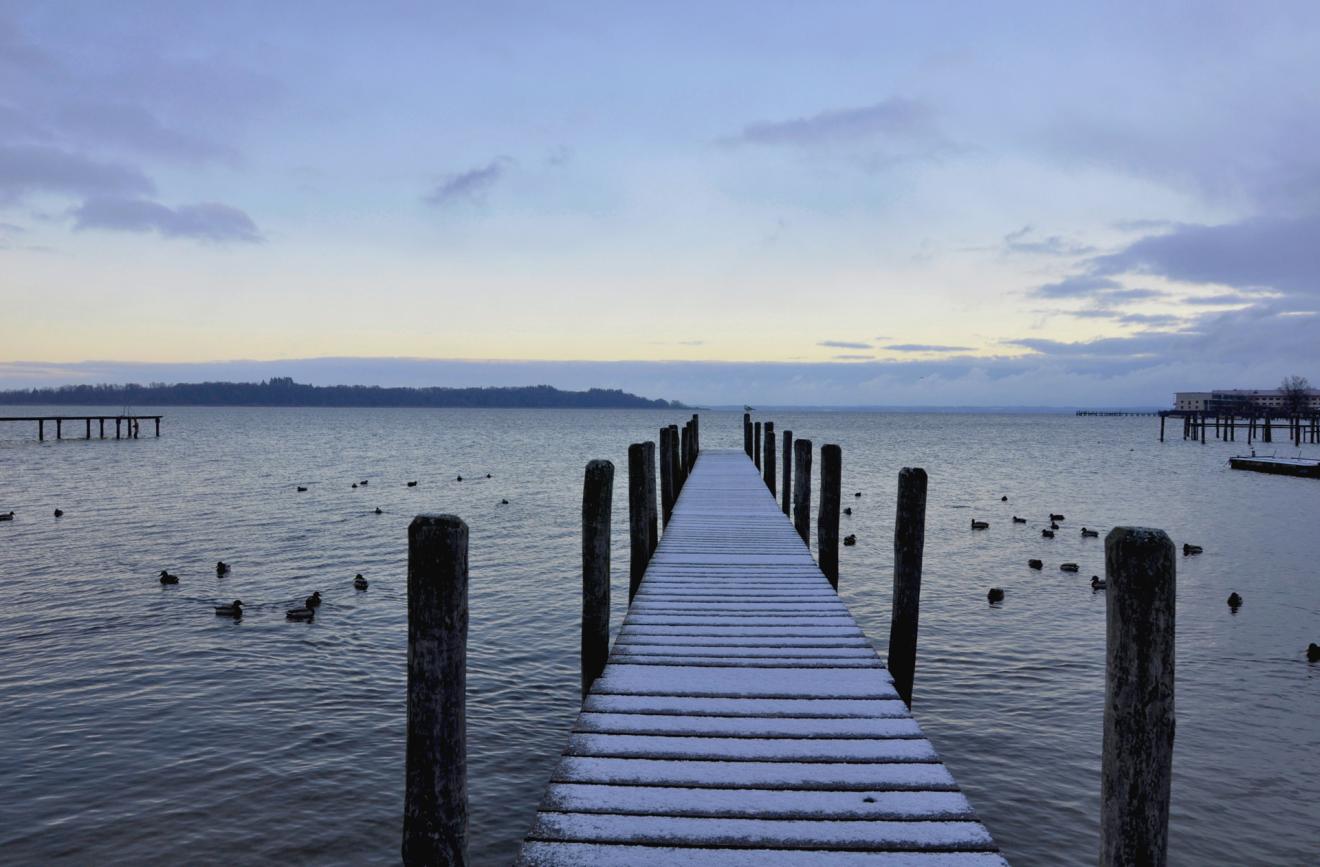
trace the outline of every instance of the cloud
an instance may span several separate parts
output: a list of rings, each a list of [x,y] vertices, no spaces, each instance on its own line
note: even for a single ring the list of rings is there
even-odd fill
[[[139,105],[125,102],[98,102],[82,100],[60,106],[53,119],[63,135],[103,145],[118,146],[142,154],[190,163],[220,161],[232,164],[238,162],[238,153],[236,149],[166,126],[156,114]]]
[[[911,353],[932,352],[930,353],[963,352],[971,351],[972,347],[948,345],[906,343],[908,344],[892,344],[881,347],[889,351]]]
[[[1033,296],[1047,298],[1072,298],[1089,296],[1099,292],[1122,289],[1122,284],[1109,277],[1102,277],[1091,274],[1081,274],[1067,277],[1059,281],[1039,286],[1030,291]]]
[[[1257,296],[1233,292],[1191,296],[1182,299],[1187,305],[1212,306],[1228,306],[1252,303],[1260,298]]]
[[[758,122],[747,125],[737,134],[725,139],[726,143],[733,144],[806,146],[864,139],[899,137],[925,137],[933,134],[932,113],[926,105],[914,100],[895,97],[869,106],[826,111],[811,116],[788,120]]]
[[[1025,254],[1057,256],[1077,256],[1086,255],[1096,252],[1094,247],[1071,240],[1059,235],[1052,235],[1044,237],[1033,237],[1033,226],[1027,225],[1003,237],[1005,252]]]
[[[837,360],[869,360],[874,359],[874,356],[870,354],[836,354],[831,357]]]
[[[165,238],[188,238],[219,243],[234,242],[256,243],[264,240],[251,218],[241,210],[220,203],[202,203],[171,208],[160,203],[144,199],[109,197],[90,198],[71,212],[76,230],[99,229],[135,232],[156,232]]]
[[[31,145],[0,145],[0,201],[14,201],[33,193],[59,193],[80,196],[113,195],[143,195],[153,193],[154,185],[142,172],[130,166],[101,161],[54,147]]]
[[[437,206],[447,205],[459,200],[478,201],[505,176],[514,162],[508,157],[498,157],[486,165],[449,175],[422,198],[426,203]]]
[[[846,349],[868,349],[872,348],[871,344],[866,342],[859,342],[836,340],[824,340],[817,343],[819,347]]]

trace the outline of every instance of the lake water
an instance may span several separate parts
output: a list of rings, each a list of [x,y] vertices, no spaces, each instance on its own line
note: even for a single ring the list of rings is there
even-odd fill
[[[583,464],[593,457],[615,461],[614,623],[621,621],[627,586],[626,448],[686,414],[657,411],[167,409],[160,440],[36,442],[34,425],[0,425],[0,509],[18,512],[0,531],[0,859],[8,863],[398,863],[403,788],[407,524],[417,512],[456,512],[470,524],[469,776],[473,863],[510,862],[578,709],[579,515]],[[1014,864],[1092,864],[1096,861],[1104,662],[1104,599],[1088,585],[1103,569],[1103,532],[1118,524],[1153,525],[1206,550],[1178,561],[1177,728],[1170,848],[1174,864],[1317,864],[1320,847],[1320,665],[1307,664],[1303,648],[1320,637],[1320,482],[1231,471],[1225,459],[1246,444],[1157,442],[1157,419],[1043,415],[770,413],[778,429],[843,448],[846,529],[859,543],[842,551],[840,592],[882,654],[887,643],[894,494],[898,468],[924,465],[931,478],[914,713]],[[741,414],[702,413],[703,445],[741,447]],[[318,589],[326,601],[314,624],[286,623],[283,610]],[[240,597],[249,613],[238,623],[213,616],[212,606]],[[1068,516],[1055,541],[1039,536],[1051,510]],[[1002,608],[985,604],[988,586],[1006,589]],[[1224,603],[1231,590],[1246,598],[1235,616]],[[177,587],[157,583],[161,568],[181,575]],[[351,586],[358,571],[372,582],[364,594]],[[218,558],[233,564],[228,578],[213,574]],[[971,517],[990,521],[987,532],[969,532]],[[1076,576],[1056,571],[1064,560],[1082,565]],[[1081,539],[1081,525],[1102,530],[1102,539]]]

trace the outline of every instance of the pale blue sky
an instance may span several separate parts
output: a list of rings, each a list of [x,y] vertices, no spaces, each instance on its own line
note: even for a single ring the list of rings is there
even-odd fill
[[[83,3],[0,3],[0,385],[181,375],[213,369],[178,365],[239,359],[378,358],[373,364],[250,365],[251,375],[334,371],[346,381],[506,382],[512,371],[557,385],[603,384],[694,402],[1059,404],[1164,402],[1174,388],[1273,385],[1286,372],[1320,377],[1320,149],[1320,8],[1312,3],[1013,4]],[[522,364],[421,364],[407,359],[515,360]]]

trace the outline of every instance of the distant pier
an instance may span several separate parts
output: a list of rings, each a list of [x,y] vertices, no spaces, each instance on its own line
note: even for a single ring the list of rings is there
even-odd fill
[[[1208,432],[1213,431],[1214,438],[1226,441],[1236,441],[1240,429],[1245,430],[1248,444],[1255,442],[1272,443],[1277,433],[1284,432],[1289,442],[1298,447],[1305,443],[1314,444],[1320,443],[1320,412],[1311,411],[1298,414],[1291,414],[1265,409],[1243,411],[1213,412],[1191,410],[1169,410],[1160,412],[1160,441],[1164,443],[1166,423],[1169,418],[1182,419],[1184,440],[1207,442]]]
[[[154,422],[154,437],[160,437],[161,415],[147,415],[125,414],[121,415],[97,415],[0,417],[0,422],[8,422],[37,423],[38,441],[44,441],[46,437],[47,424],[54,424],[55,440],[63,439],[63,427],[66,422],[76,424],[81,421],[84,425],[84,439],[93,439],[92,422],[97,422],[99,439],[106,439],[106,421],[114,421],[114,439],[139,439],[141,423],[145,421]]]

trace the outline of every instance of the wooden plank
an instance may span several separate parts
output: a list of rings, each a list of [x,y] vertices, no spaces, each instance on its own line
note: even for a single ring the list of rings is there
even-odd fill
[[[953,867],[1003,867],[1008,863],[997,854],[989,852],[933,853],[892,853],[843,852],[827,850],[780,850],[759,848],[737,849],[706,849],[529,841],[515,863],[520,867],[671,867],[677,863],[691,867],[813,867]]]

